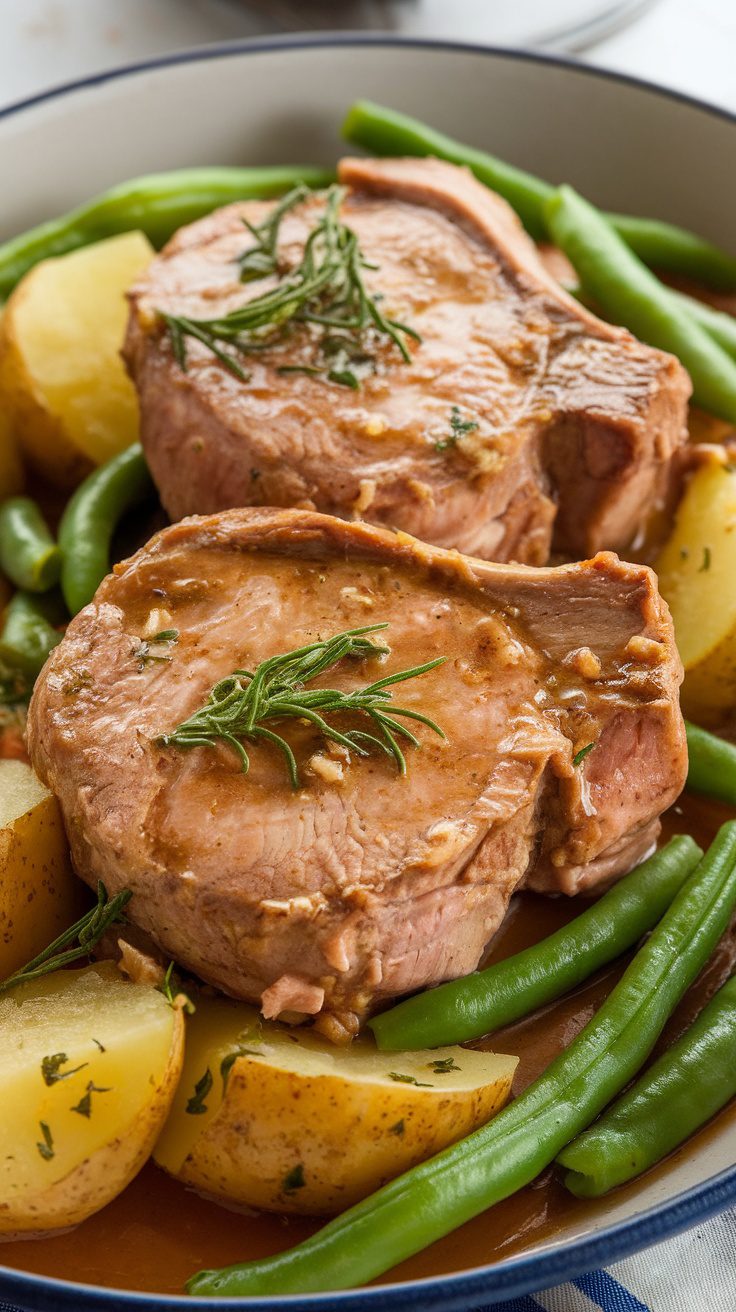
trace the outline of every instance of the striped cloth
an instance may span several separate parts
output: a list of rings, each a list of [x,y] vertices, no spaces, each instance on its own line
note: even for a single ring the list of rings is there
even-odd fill
[[[598,1270],[551,1289],[496,1305],[493,1312],[736,1312],[736,1213],[735,1209],[603,1270]],[[492,1312],[485,1308],[478,1312]]]

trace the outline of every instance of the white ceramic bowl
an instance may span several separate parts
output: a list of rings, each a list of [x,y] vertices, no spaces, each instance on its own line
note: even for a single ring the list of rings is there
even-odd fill
[[[687,226],[727,247],[733,247],[733,217],[736,211],[736,119],[707,105],[614,75],[535,55],[394,38],[340,36],[269,41],[202,50],[96,77],[0,112],[1,236],[10,235],[134,174],[192,164],[225,163],[333,162],[341,149],[339,125],[352,99],[363,95],[404,111],[555,181],[567,180],[606,208],[666,218]],[[287,1299],[208,1302],[112,1293],[0,1270],[0,1296],[39,1312],[153,1312],[163,1308],[214,1309],[287,1307],[324,1312],[340,1309],[469,1309],[557,1283],[682,1230],[736,1201],[736,1120],[726,1118],[722,1129],[681,1152],[668,1172],[645,1179],[633,1194],[611,1196],[607,1207],[522,1254],[494,1264],[457,1275],[354,1292]]]

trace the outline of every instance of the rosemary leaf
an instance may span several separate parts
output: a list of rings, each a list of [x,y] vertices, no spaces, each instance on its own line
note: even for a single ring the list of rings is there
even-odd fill
[[[241,282],[249,282],[269,276],[276,277],[276,284],[220,317],[199,319],[158,311],[168,333],[174,358],[183,372],[187,370],[187,337],[199,341],[240,381],[247,382],[250,376],[239,358],[280,340],[293,322],[325,329],[317,343],[317,360],[312,364],[280,365],[279,372],[313,373],[355,390],[360,386],[359,364],[374,363],[365,346],[373,340],[390,342],[406,364],[411,360],[406,338],[421,341],[420,335],[411,327],[383,313],[380,294],[371,294],[365,284],[364,271],[377,268],[365,259],[355,232],[339,219],[345,189],[334,185],[325,194],[322,214],[309,232],[298,267],[279,274],[278,244],[281,222],[288,212],[319,194],[301,185],[285,196],[259,226],[243,220],[256,242],[238,258]],[[329,358],[336,331],[345,358],[331,364]]]
[[[111,925],[125,921],[121,911],[133,895],[129,890],[124,890],[109,901],[104,884],[100,881],[98,885],[98,898],[96,906],[65,931],[25,966],[0,983],[0,995],[19,984],[42,977],[89,955]]]
[[[201,746],[213,748],[222,741],[238,754],[244,774],[248,772],[250,761],[244,742],[268,741],[284,755],[293,789],[301,786],[297,763],[289,743],[266,723],[292,719],[309,721],[327,738],[363,756],[376,747],[393,758],[400,773],[406,774],[406,760],[399,739],[418,747],[419,739],[397,716],[424,725],[444,740],[445,734],[435,721],[419,712],[394,705],[389,687],[435,670],[446,658],[440,657],[410,669],[392,673],[360,689],[347,692],[330,688],[307,688],[307,684],[345,659],[359,660],[390,654],[390,648],[373,642],[366,635],[385,629],[387,624],[381,623],[344,632],[265,660],[254,671],[238,670],[215,684],[202,707],[181,724],[156,738],[159,744],[186,750]],[[359,713],[367,717],[372,726],[370,731],[355,729],[339,730],[324,717],[338,713]]]

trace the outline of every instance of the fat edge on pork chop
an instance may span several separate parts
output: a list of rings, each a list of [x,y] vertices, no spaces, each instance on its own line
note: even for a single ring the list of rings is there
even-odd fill
[[[551,548],[574,556],[627,547],[670,496],[685,435],[689,379],[678,360],[601,321],[571,298],[548,273],[509,205],[462,168],[432,159],[344,160],[338,172],[345,191],[340,213],[369,263],[362,277],[384,313],[409,326],[422,340],[403,337],[408,363],[392,340],[370,329],[360,337],[360,350],[341,349],[341,371],[355,386],[341,385],[327,376],[325,352],[343,339],[333,329],[292,321],[237,358],[248,379],[237,378],[200,341],[185,336],[183,369],[159,313],[205,319],[224,315],[290,278],[304,254],[305,241],[325,212],[325,196],[313,193],[285,214],[279,227],[278,273],[242,284],[239,259],[254,243],[243,220],[257,228],[275,211],[272,203],[248,202],[225,208],[178,232],[131,292],[131,310],[124,354],[140,398],[142,443],[164,504],[173,519],[249,504],[297,506],[404,529],[425,540],[489,559],[545,564]]]
[[[37,682],[29,712],[29,744],[34,767],[60,800],[77,871],[89,884],[134,891],[129,916],[182,965],[232,996],[259,1002],[266,1016],[312,1015],[332,1038],[348,1037],[383,1000],[473,970],[518,887],[571,894],[617,877],[651,849],[661,815],[683,786],[687,761],[677,692],[682,673],[669,615],[649,570],[606,553],[579,564],[539,569],[482,562],[373,527],[294,510],[245,509],[186,521],[165,529],[103,582],[93,602],[72,621]],[[339,664],[316,683],[347,690],[442,656],[444,664],[396,687],[396,703],[437,720],[446,739],[416,724],[420,746],[406,744],[407,774],[381,751],[358,756],[294,718],[272,726],[288,740],[299,765],[300,787],[293,790],[282,754],[269,743],[248,743],[249,774],[227,743],[185,751],[159,740],[203,704],[214,683],[241,668],[252,670],[264,659],[349,629],[384,622],[390,654]],[[360,716],[341,716],[336,727],[370,727]],[[162,628],[177,638],[150,648]]]

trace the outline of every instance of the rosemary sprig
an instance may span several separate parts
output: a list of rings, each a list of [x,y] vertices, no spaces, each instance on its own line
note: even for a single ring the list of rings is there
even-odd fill
[[[301,183],[284,196],[260,225],[253,225],[244,216],[243,223],[255,239],[256,245],[242,253],[238,258],[240,270],[240,281],[246,283],[276,273],[278,269],[278,257],[277,248],[281,222],[284,216],[310,195],[310,189]]]
[[[344,632],[263,661],[254,672],[239,669],[213,686],[204,705],[185,721],[156,740],[163,745],[187,749],[202,746],[214,748],[219,740],[229,745],[240,757],[243,772],[248,772],[250,761],[244,742],[269,741],[284,754],[294,790],[301,786],[297,764],[290,743],[265,724],[290,718],[306,720],[315,725],[327,738],[365,756],[371,746],[382,750],[394,760],[401,775],[406,774],[406,762],[399,737],[418,747],[419,739],[395,717],[408,718],[424,725],[444,739],[445,734],[433,720],[418,712],[393,705],[391,686],[426,673],[443,663],[444,657],[389,675],[351,693],[329,688],[306,689],[305,685],[345,659],[358,659],[390,654],[390,648],[373,642],[366,635],[388,628],[385,622]],[[336,713],[363,713],[369,718],[376,732],[353,729],[343,733],[327,722],[324,715]]]
[[[109,901],[104,884],[100,881],[98,885],[97,905],[71,926],[26,965],[0,983],[0,995],[17,985],[46,975],[89,955],[111,925],[124,921],[122,910],[133,895],[129,890],[124,890]]]
[[[175,359],[184,372],[187,368],[187,336],[202,342],[241,382],[250,377],[237,357],[269,345],[282,335],[290,323],[310,324],[325,329],[319,344],[322,352],[328,358],[330,329],[341,333],[343,357],[337,365],[326,358],[312,365],[298,366],[299,371],[324,373],[331,381],[354,388],[359,386],[359,375],[350,367],[352,355],[364,362],[367,334],[390,340],[407,364],[411,359],[405,338],[422,339],[414,329],[382,313],[379,295],[368,292],[363,271],[377,268],[365,259],[355,232],[340,220],[339,211],[345,189],[333,185],[326,193],[323,213],[308,235],[299,265],[279,279],[276,285],[220,318],[196,319],[158,311],[168,330]],[[241,280],[248,281],[278,272],[278,239],[283,216],[314,193],[302,186],[285,196],[260,226],[247,225],[257,242],[240,257]]]

